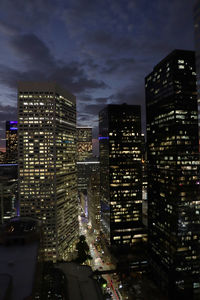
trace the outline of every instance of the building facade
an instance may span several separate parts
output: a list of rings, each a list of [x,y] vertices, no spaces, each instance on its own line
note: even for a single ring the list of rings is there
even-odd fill
[[[78,161],[77,163],[78,183],[78,192],[80,204],[81,214],[86,217],[88,217],[88,186],[90,179],[92,173],[94,172],[98,174],[99,174],[99,162],[98,160],[94,158],[89,158],[91,159],[85,159],[85,161]]]
[[[84,161],[84,160],[92,157],[92,128],[88,127],[77,127],[77,161]]]
[[[17,121],[6,121],[6,162],[9,163],[17,163],[17,159],[18,155],[17,153],[18,147],[18,138],[17,136],[18,132],[18,128]]]
[[[19,168],[18,170],[19,184],[20,215],[33,217],[43,221],[44,225],[44,255],[46,260],[67,259],[73,249],[78,233],[77,181],[76,160],[76,98],[71,94],[54,83],[21,82],[18,87],[18,154]]]
[[[99,233],[100,231],[100,174],[99,169],[98,167],[98,171],[94,170],[91,172],[89,181],[88,186],[88,216],[89,224],[91,227],[95,232],[95,233]]]
[[[17,164],[0,164],[0,219],[0,223],[3,224],[7,222],[12,218],[15,216],[19,215],[18,191],[17,168],[18,170],[18,168]]]
[[[194,11],[194,18],[195,34],[196,58],[196,62],[197,80],[198,100],[198,115],[199,133],[199,153],[200,151],[200,4],[198,0],[196,2],[195,0]]]
[[[109,105],[99,113],[99,130],[100,164],[100,178],[101,224],[101,229],[105,238],[111,246],[121,246],[135,244],[140,238],[146,238],[143,231],[142,216],[142,146],[141,123],[141,111],[140,106],[122,104],[124,105]]]
[[[148,208],[149,248],[150,264],[157,281],[163,289],[169,291],[170,299],[193,299],[194,295],[199,292],[200,284],[199,277],[200,273],[200,246],[199,242],[200,232],[200,208],[198,170],[198,137],[197,104],[196,76],[195,65],[195,53],[191,51],[175,50],[159,63],[145,79],[146,91],[147,140],[148,178]]]

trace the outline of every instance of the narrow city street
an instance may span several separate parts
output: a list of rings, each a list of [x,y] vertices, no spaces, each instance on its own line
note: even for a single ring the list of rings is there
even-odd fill
[[[87,222],[85,222],[85,218],[79,218],[80,231],[80,235],[82,234],[86,236],[86,240],[88,244],[90,249],[90,253],[92,257],[91,266],[94,272],[96,270],[102,271],[111,270],[115,270],[116,266],[112,263],[111,262],[111,258],[109,252],[103,250],[100,243],[97,239],[96,235],[94,234],[89,233],[89,231],[87,227]],[[111,299],[116,300],[121,300],[123,299],[120,290],[122,286],[121,287],[120,281],[117,274],[113,273],[114,274],[103,274],[102,276],[107,282],[107,292],[111,295]]]

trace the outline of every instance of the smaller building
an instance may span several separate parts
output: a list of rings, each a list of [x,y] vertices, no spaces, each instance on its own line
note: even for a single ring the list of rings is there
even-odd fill
[[[6,163],[5,162],[5,160],[6,152],[0,151],[0,164]]]
[[[90,224],[92,229],[99,233],[100,227],[100,173],[95,171],[92,171],[88,185],[88,214],[89,224]]]
[[[15,216],[19,215],[18,193],[18,188],[17,169],[18,165],[16,164],[0,164],[0,204],[1,202],[0,209],[0,223],[2,224],[8,221]]]
[[[18,126],[18,122],[16,121],[6,121],[6,162],[9,163],[17,163],[18,151]]]
[[[81,207],[82,213],[87,216],[88,214],[87,192],[89,182],[92,171],[93,172],[99,173],[99,161],[95,158],[86,159],[88,160],[83,161],[79,161],[77,162],[78,182],[78,190]]]
[[[92,128],[88,127],[77,127],[77,161],[83,161],[87,159],[92,157]]]
[[[75,263],[69,262],[71,263],[62,263],[58,264],[58,268],[62,270],[66,276],[67,281],[68,285],[68,292],[69,300],[86,300],[90,299],[95,300],[103,300],[104,298],[100,287],[97,281],[95,281],[92,277],[93,273],[91,267],[84,265],[78,265]]]

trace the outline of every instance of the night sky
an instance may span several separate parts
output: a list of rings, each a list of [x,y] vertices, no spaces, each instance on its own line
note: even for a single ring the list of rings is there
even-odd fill
[[[98,113],[106,104],[115,103],[141,104],[144,117],[144,77],[149,74],[157,63],[174,49],[181,49],[194,50],[193,23],[193,1],[189,0],[44,0],[0,0],[0,7],[0,133],[0,139],[4,138],[5,120],[13,120],[17,118],[16,112],[17,100],[17,81],[26,80],[52,80],[59,83],[77,97],[78,125],[94,127],[94,137],[97,137]],[[143,116],[143,129],[145,121]]]

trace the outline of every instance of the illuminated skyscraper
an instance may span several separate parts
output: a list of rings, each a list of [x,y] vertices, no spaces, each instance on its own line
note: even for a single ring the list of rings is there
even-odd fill
[[[199,292],[200,288],[200,246],[199,242],[200,234],[200,208],[198,172],[198,133],[197,110],[197,98],[195,64],[195,53],[191,51],[175,50],[153,68],[153,72],[145,78],[146,88],[147,139],[148,179],[148,210],[149,246],[150,264],[157,280],[162,287],[168,291],[170,295],[170,299],[193,299],[194,294]]]
[[[197,80],[198,98],[198,114],[199,132],[199,152],[200,150],[200,4],[199,0],[195,2],[194,11],[194,16],[195,30],[195,34],[196,58],[196,62],[197,76]]]
[[[101,228],[109,244],[119,246],[134,244],[140,239],[147,237],[143,234],[142,213],[142,146],[141,123],[141,111],[140,106],[122,104],[124,105],[109,105],[99,113],[99,133],[100,155],[100,186],[101,208]]]
[[[17,121],[6,121],[6,162],[9,163],[17,163],[17,150],[18,144],[17,131],[18,133]]]
[[[84,160],[92,157],[92,128],[88,127],[77,127],[77,161],[84,161]]]
[[[54,83],[50,83],[21,82],[18,88],[18,124],[19,142],[18,146],[19,174],[19,195],[21,216],[29,216],[37,218],[43,221],[44,225],[44,251],[45,259],[54,260],[68,257],[69,252],[72,250],[78,234],[77,182],[76,161],[76,97],[59,87]]]

